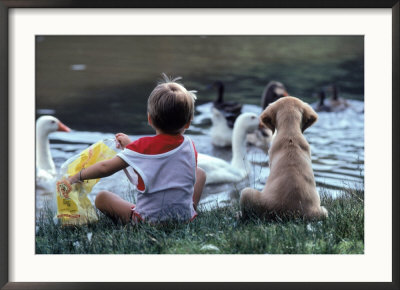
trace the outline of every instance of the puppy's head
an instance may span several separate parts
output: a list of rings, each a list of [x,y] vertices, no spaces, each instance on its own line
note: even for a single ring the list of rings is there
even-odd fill
[[[283,97],[271,104],[261,113],[260,118],[261,123],[271,130],[273,134],[275,130],[282,123],[299,124],[300,126],[301,132],[303,132],[314,123],[317,121],[318,116],[313,109],[309,105],[297,98],[293,97]]]

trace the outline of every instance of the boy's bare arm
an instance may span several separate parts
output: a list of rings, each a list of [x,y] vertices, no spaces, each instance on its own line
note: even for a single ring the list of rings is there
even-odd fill
[[[109,176],[122,169],[127,168],[128,164],[118,156],[113,157],[115,158],[99,162],[89,167],[82,170],[78,173],[68,178],[68,181],[72,184],[76,183],[80,181],[91,179],[95,179],[104,177]]]
[[[115,136],[115,137],[117,141],[117,148],[119,148],[124,149],[127,145],[131,143],[131,141],[130,139],[126,134],[122,133],[117,133]]]

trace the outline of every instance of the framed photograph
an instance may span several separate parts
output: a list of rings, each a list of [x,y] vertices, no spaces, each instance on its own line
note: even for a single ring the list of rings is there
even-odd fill
[[[72,1],[0,1],[1,35],[0,55],[1,165],[0,169],[1,199],[1,289],[88,289],[143,287],[147,288],[208,287],[294,289],[337,289],[399,289],[398,266],[398,159],[397,140],[399,85],[399,0],[386,1],[298,2],[200,3],[184,4],[176,1],[147,3]],[[160,230],[151,225],[130,226],[106,217],[109,202],[94,201],[99,192],[111,191],[122,197],[133,221],[151,216],[138,211],[140,193],[156,186],[136,164],[112,181],[112,175],[92,184],[84,180],[97,178],[88,170],[93,154],[98,161],[118,155],[126,164],[130,164],[120,147],[139,148],[136,141],[154,135],[183,136],[166,132],[176,123],[181,110],[166,125],[158,123],[150,99],[163,77],[175,83],[174,77],[181,77],[175,90],[182,90],[194,104],[194,117],[179,125],[185,140],[193,141],[196,166],[204,169],[207,178],[201,198],[189,197],[194,203],[190,218],[197,216],[193,222]],[[271,173],[271,149],[279,121],[265,118],[270,103],[295,101],[288,96],[299,97],[302,117],[298,130],[311,150],[310,162],[321,213],[317,217],[283,220],[279,214],[274,221],[247,220],[244,206],[245,186],[262,191]],[[80,193],[52,195],[56,182],[59,188],[63,173],[80,180]],[[225,174],[216,174],[210,166],[223,161],[236,178],[245,172],[242,179],[233,181]],[[193,180],[201,182],[201,172],[194,171]],[[91,211],[96,222],[85,225]],[[84,225],[68,228],[71,219]],[[311,112],[316,115],[312,121],[304,121]],[[82,168],[69,166],[81,160]],[[100,146],[103,154],[94,153]],[[53,121],[58,127],[49,129]],[[53,168],[57,172],[48,178]]]

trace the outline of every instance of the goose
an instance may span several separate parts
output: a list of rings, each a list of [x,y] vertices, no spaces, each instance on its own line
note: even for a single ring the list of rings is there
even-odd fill
[[[242,104],[235,102],[227,102],[223,100],[224,88],[224,84],[220,81],[215,81],[210,87],[217,88],[218,92],[218,98],[213,102],[212,111],[212,115],[211,119],[212,123],[211,132],[210,130],[211,140],[212,144],[218,147],[224,147],[231,146],[232,142],[232,132],[235,121],[241,113],[242,109]]]
[[[261,96],[261,104],[262,112],[270,103],[274,102],[280,98],[289,95],[286,90],[285,86],[281,82],[275,81],[270,81],[265,87]],[[273,131],[260,124],[259,128],[253,133],[247,135],[247,144],[255,146],[261,149],[267,154],[273,138]]]
[[[60,131],[68,132],[71,130],[56,118],[52,116],[47,115],[41,117],[37,119],[36,124],[36,181],[37,187],[42,188],[48,188],[55,181],[56,171],[54,163],[51,154],[50,150],[50,146],[48,138],[49,134],[53,132]]]
[[[259,119],[257,115],[253,113],[242,113],[237,119],[234,125],[232,139],[232,159],[230,163],[226,162],[225,160],[204,154],[198,153],[198,166],[203,169],[204,169],[207,174],[206,184],[223,183],[234,183],[242,180],[250,173],[250,164],[246,157],[246,136],[247,134],[255,131],[259,125]]]
[[[331,86],[332,96],[330,100],[329,105],[330,106],[332,111],[337,112],[342,111],[346,109],[350,106],[348,102],[344,99],[339,97],[338,94],[338,89],[336,85],[333,85]]]
[[[233,130],[229,127],[228,121],[225,117],[222,112],[213,107],[212,109],[211,107],[212,115],[212,126],[210,130],[211,140],[212,144],[218,147],[228,147],[232,145],[232,134]]]
[[[280,98],[285,96],[289,96],[284,85],[280,82],[276,81],[270,81],[265,87],[261,97],[261,107],[263,111],[269,104],[274,102]]]
[[[213,108],[217,109],[218,110],[224,115],[228,122],[228,126],[233,129],[233,125],[237,117],[241,114],[242,108],[242,104],[232,101],[224,101],[223,97],[224,91],[224,85],[221,81],[217,81],[213,83],[212,87],[214,87],[218,89],[218,95],[217,99],[213,103]]]
[[[339,112],[344,110],[348,108],[350,105],[346,100],[338,97],[338,90],[335,84],[331,86],[322,88],[318,94],[318,98],[319,100],[318,102],[313,104],[312,106],[315,111],[320,112]],[[332,96],[330,100],[326,101],[326,97],[325,90],[331,91],[332,92]]]
[[[247,135],[246,140],[248,145],[252,145],[259,148],[265,152],[267,155],[274,136],[273,131],[268,128],[267,128],[260,123],[260,124],[256,131]]]
[[[331,112],[331,108],[330,106],[325,104],[325,99],[326,97],[325,92],[322,88],[318,94],[319,102],[314,104],[313,107],[314,108],[316,112]]]

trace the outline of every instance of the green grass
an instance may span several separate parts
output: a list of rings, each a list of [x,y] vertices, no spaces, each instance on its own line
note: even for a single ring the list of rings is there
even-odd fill
[[[208,254],[212,253],[219,254],[364,254],[364,190],[354,189],[347,189],[338,197],[334,199],[322,193],[321,202],[329,211],[329,217],[322,221],[306,221],[301,219],[286,221],[268,221],[257,219],[253,219],[245,221],[236,219],[236,214],[239,209],[237,204],[230,207],[220,208],[210,211],[200,211],[199,215],[193,222],[185,224],[172,224],[164,226],[154,226],[142,224],[136,226],[115,224],[108,218],[101,214],[98,223],[80,227],[70,227],[64,228],[53,223],[53,216],[48,212],[43,214],[37,221],[36,248],[36,254]]]

